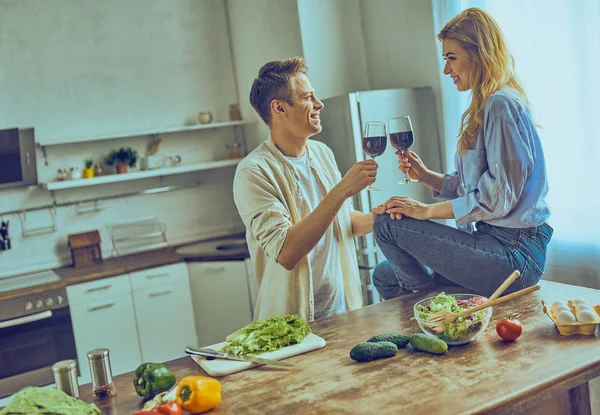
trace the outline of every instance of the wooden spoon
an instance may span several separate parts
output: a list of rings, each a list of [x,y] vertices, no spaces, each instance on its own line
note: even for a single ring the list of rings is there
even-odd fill
[[[495,300],[497,298],[520,276],[520,272],[518,270],[514,270],[496,290],[487,300],[484,304],[486,304],[491,301]],[[452,313],[450,312],[444,312],[436,312],[429,316],[427,320],[436,323],[446,320],[443,313]],[[457,312],[452,314],[458,314]]]
[[[442,311],[433,314],[428,318],[428,322],[433,323],[438,323],[453,322],[457,318],[466,316],[474,312],[482,310],[486,308],[504,303],[524,295],[531,293],[540,289],[539,284],[513,293],[492,301],[488,301],[482,304],[462,311],[458,313],[446,312]]]

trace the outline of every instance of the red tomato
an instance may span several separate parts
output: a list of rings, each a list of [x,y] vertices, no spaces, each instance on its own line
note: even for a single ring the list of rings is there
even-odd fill
[[[503,319],[498,322],[496,326],[496,330],[498,334],[503,340],[512,341],[516,340],[522,333],[523,328],[520,322],[516,320],[510,319]]]

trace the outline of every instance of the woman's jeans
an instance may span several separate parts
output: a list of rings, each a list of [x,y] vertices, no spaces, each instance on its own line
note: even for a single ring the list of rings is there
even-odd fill
[[[545,223],[537,227],[516,229],[493,226],[480,221],[476,225],[477,230],[472,234],[429,220],[418,220],[408,217],[393,221],[388,215],[379,215],[374,222],[374,235],[377,243],[388,260],[381,263],[375,268],[373,276],[374,284],[384,300],[423,289],[433,287],[437,282],[441,284],[448,280],[478,294],[491,295],[514,270],[519,270],[521,275],[504,293],[510,293],[536,284],[541,278],[545,267],[546,249],[554,230]]]

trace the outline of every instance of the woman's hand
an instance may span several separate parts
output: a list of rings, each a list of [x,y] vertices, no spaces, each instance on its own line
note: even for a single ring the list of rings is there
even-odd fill
[[[399,167],[401,171],[405,174],[408,172],[409,177],[414,180],[422,181],[427,174],[428,170],[420,158],[415,152],[410,151],[404,151],[404,153],[398,149],[395,154],[397,155],[399,163]]]
[[[391,197],[385,204],[386,212],[390,214],[391,219],[401,219],[403,215],[405,215],[420,220],[426,220],[431,218],[431,206],[414,200],[408,197],[402,196]]]

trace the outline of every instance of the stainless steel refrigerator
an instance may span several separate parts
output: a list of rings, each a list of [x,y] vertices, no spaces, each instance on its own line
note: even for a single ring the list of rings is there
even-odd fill
[[[362,149],[362,132],[367,121],[377,121],[386,123],[389,129],[389,120],[395,117],[409,115],[412,122],[415,139],[411,150],[416,151],[427,167],[441,172],[442,151],[433,91],[431,87],[420,88],[362,91],[323,100],[324,108],[321,112],[322,132],[313,138],[326,144],[334,151],[339,168],[343,176],[356,162],[367,158]],[[375,159],[379,166],[375,187],[381,191],[363,191],[354,197],[355,209],[369,213],[373,207],[383,203],[392,196],[403,195],[425,202],[432,202],[431,191],[420,183],[396,184],[403,176],[398,167],[398,160],[388,138],[385,153]],[[372,271],[377,264],[385,258],[377,246],[372,234],[362,237],[357,237],[356,241],[358,260],[363,288],[363,294],[367,304],[372,304],[380,301],[379,295],[372,284]]]

